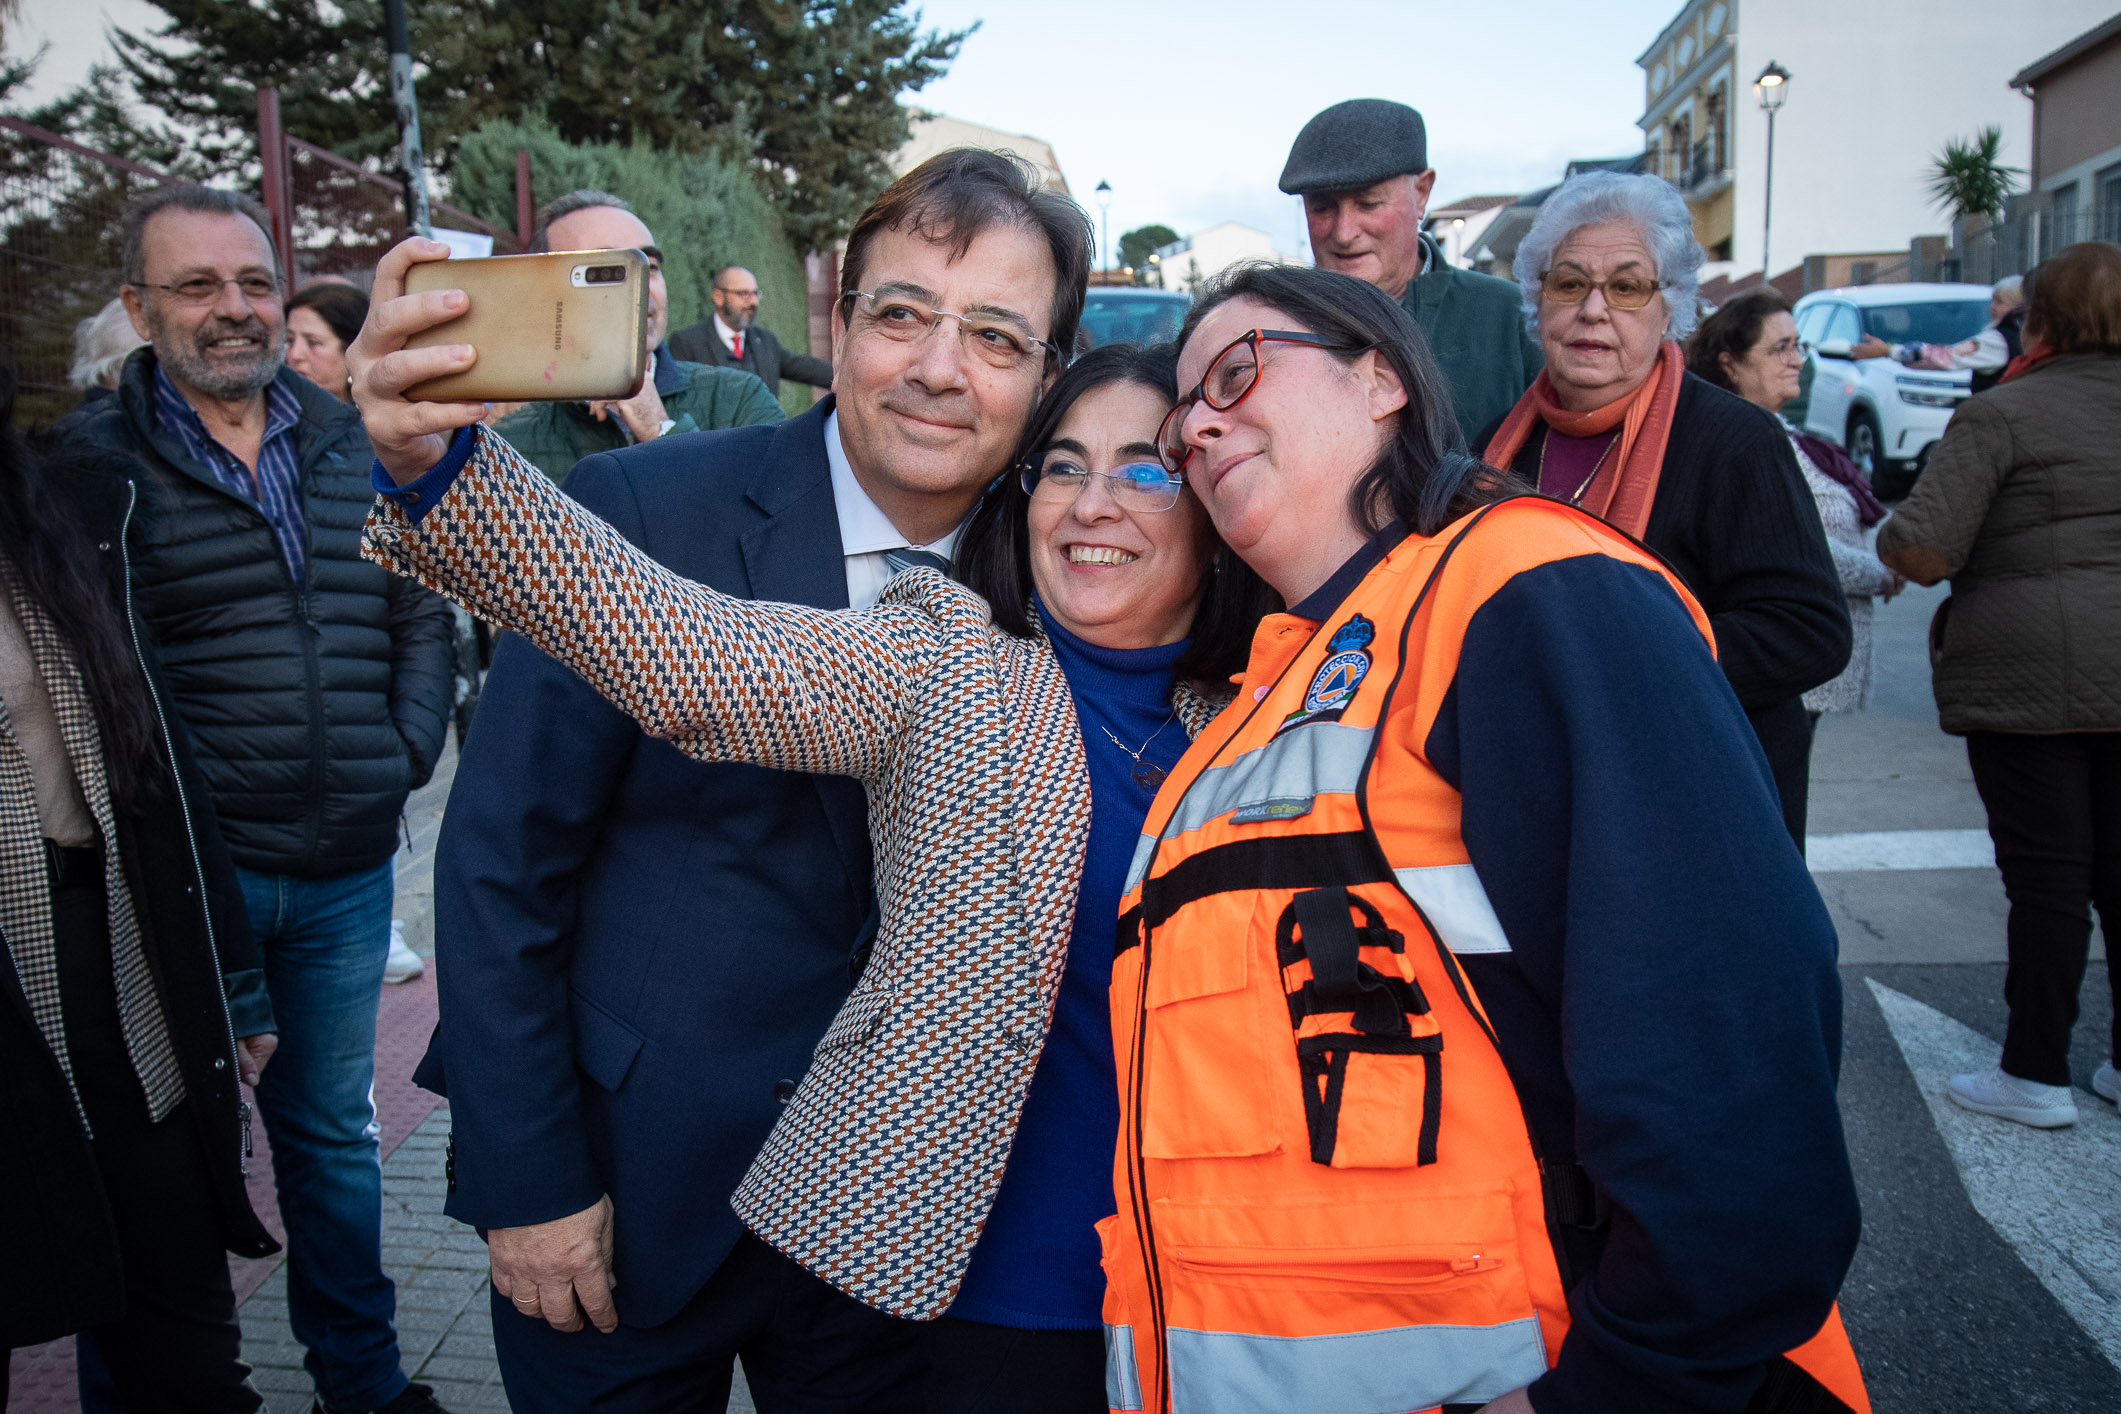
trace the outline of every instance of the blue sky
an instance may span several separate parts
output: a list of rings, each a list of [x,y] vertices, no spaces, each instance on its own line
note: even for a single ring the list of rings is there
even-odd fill
[[[1268,230],[1282,250],[1300,251],[1301,221],[1296,203],[1274,188],[1291,139],[1310,114],[1347,97],[1388,97],[1411,103],[1425,113],[1439,199],[1548,185],[1570,157],[1615,155],[1640,149],[1641,74],[1632,61],[1681,7],[1681,0],[1395,0],[1337,0],[1331,5],[1267,0],[925,0],[925,24],[954,30],[981,21],[952,72],[913,100],[965,119],[1051,141],[1077,196],[1097,215],[1091,192],[1101,178],[1112,183],[1111,232],[1158,220],[1183,232],[1233,219]],[[55,91],[78,79],[100,52],[103,23],[151,24],[156,12],[139,0],[27,0],[18,50],[41,36],[54,44],[35,91]]]
[[[1097,215],[1091,191],[1102,178],[1112,184],[1111,234],[1157,220],[1184,232],[1227,219],[1267,229],[1283,250],[1299,251],[1301,213],[1274,185],[1294,135],[1313,113],[1344,98],[1385,97],[1411,103],[1425,114],[1439,199],[1546,186],[1569,158],[1639,152],[1642,74],[1633,62],[1681,7],[1680,0],[1456,0],[1344,0],[1318,5],[1262,0],[1152,4],[1104,0],[926,0],[926,24],[953,30],[981,20],[949,76],[913,97],[914,102],[977,122],[1051,141],[1077,197]]]

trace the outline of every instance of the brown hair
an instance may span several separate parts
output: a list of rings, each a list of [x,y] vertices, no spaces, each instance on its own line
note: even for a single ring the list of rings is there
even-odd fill
[[[1687,371],[1726,390],[1735,391],[1720,356],[1728,354],[1735,360],[1743,360],[1760,343],[1763,325],[1776,314],[1791,313],[1791,303],[1774,287],[1763,285],[1742,293],[1720,306],[1700,324],[1684,345]]]
[[[2024,333],[2059,353],[2094,353],[2121,354],[2121,247],[2109,242],[2089,241],[2070,245],[2036,266],[2023,280],[2027,306]]]
[[[306,308],[315,312],[340,340],[342,346],[349,346],[358,336],[367,316],[369,304],[368,296],[356,287],[323,281],[314,281],[305,286],[286,301],[285,310],[287,314]]]
[[[1063,351],[1072,351],[1084,303],[1091,252],[1092,227],[1086,213],[1068,197],[1045,187],[1037,169],[1017,155],[962,147],[936,154],[892,183],[858,219],[849,236],[841,270],[841,319],[846,319],[845,298],[861,289],[868,247],[883,230],[901,230],[950,248],[953,259],[961,258],[980,234],[997,225],[1010,224],[1045,239],[1056,271],[1051,325],[1045,340]]]

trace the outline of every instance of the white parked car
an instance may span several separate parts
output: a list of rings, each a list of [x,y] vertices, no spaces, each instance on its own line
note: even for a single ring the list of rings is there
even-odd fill
[[[1849,353],[1867,334],[1890,344],[1953,344],[1973,337],[1988,325],[1989,287],[1975,284],[1888,283],[1814,291],[1796,302],[1794,318],[1813,374],[1802,418],[1804,430],[1841,445],[1869,477],[1882,499],[1897,499],[1907,493],[1958,404],[1971,394],[1969,373],[1911,368],[1889,357],[1854,359]]]

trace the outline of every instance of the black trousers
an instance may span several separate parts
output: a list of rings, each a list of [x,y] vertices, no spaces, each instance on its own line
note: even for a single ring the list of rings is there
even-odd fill
[[[2012,1076],[2047,1084],[2069,1084],[2068,1049],[2088,957],[2092,906],[2096,905],[2110,949],[2121,936],[2121,731],[2042,735],[1980,732],[1966,738],[1970,766],[1985,807],[2010,905],[2005,995],[2010,1013],[2001,1067]],[[2116,996],[2114,1054],[2121,1054],[2121,970],[2109,961],[2108,976]]]
[[[1017,1329],[945,1317],[926,1324],[922,1333],[930,1367],[926,1414],[1103,1414],[1107,1409],[1103,1331]]]
[[[672,1319],[650,1329],[621,1325],[608,1335],[589,1327],[567,1334],[520,1313],[496,1291],[490,1296],[496,1353],[511,1409],[520,1414],[723,1414],[729,1399],[734,1361],[741,1356],[747,1384],[759,1414],[923,1414],[918,1327],[882,1313],[838,1291],[746,1232],[700,1293]],[[626,1296],[623,1287],[615,1292],[622,1315]]]

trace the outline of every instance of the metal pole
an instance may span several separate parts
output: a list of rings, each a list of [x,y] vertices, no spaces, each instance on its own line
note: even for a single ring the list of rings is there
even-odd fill
[[[405,13],[403,0],[386,0],[385,6],[388,47],[390,52],[390,85],[401,134],[400,163],[407,190],[409,224],[413,233],[423,237],[431,236],[431,226]]]
[[[535,214],[531,160],[527,149],[518,148],[515,155],[517,214],[517,237],[519,246],[527,252],[534,232]]]
[[[1774,144],[1775,110],[1771,107],[1767,113],[1767,144],[1763,224],[1763,284],[1772,282],[1772,269],[1769,256],[1772,214],[1772,171]]]

